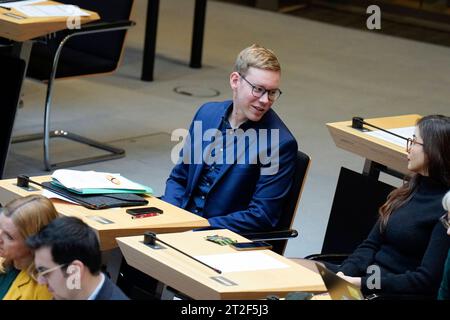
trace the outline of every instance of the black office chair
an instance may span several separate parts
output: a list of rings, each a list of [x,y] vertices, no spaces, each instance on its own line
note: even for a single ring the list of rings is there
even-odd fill
[[[0,53],[0,78],[2,85],[2,100],[1,104],[2,108],[2,115],[0,118],[0,178],[3,178],[3,173],[11,139],[11,134],[18,104],[20,96],[20,92],[25,70],[25,61],[18,58],[14,58]]]
[[[373,178],[342,167],[339,176],[334,198],[321,253],[307,256],[306,259],[325,261],[332,263],[339,264],[361,244],[365,240],[378,219],[378,208],[386,201],[388,194],[395,188],[390,185]]]
[[[295,163],[295,168],[292,185],[286,198],[285,204],[283,205],[282,214],[276,227],[271,232],[247,233],[241,235],[254,241],[260,240],[269,242],[273,246],[272,250],[278,254],[283,255],[289,239],[297,237],[299,233],[295,230],[291,229],[295,218],[298,206],[306,179],[310,163],[310,157],[301,151],[298,151]]]
[[[97,12],[102,19],[98,22],[94,22],[83,25],[78,29],[70,29],[58,32],[51,36],[34,43],[27,71],[27,77],[47,82],[47,92],[46,96],[43,133],[27,135],[14,138],[13,143],[44,139],[44,161],[45,169],[49,171],[55,168],[73,166],[112,159],[120,158],[125,156],[125,150],[121,149],[84,137],[62,130],[51,130],[51,124],[50,117],[54,80],[61,78],[110,73],[114,71],[118,66],[123,52],[126,30],[136,23],[129,20],[134,0],[115,0],[103,1],[81,0],[62,0],[61,3],[74,4],[84,9]],[[50,163],[50,140],[54,137],[65,138],[109,152],[109,154],[56,163]]]

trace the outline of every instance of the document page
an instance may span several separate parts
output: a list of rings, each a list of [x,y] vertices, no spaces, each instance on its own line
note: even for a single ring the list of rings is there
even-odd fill
[[[199,260],[207,264],[224,272],[235,272],[250,271],[287,268],[290,267],[267,254],[262,250],[258,250],[256,251],[247,251],[232,253],[209,255],[194,256]]]
[[[14,9],[19,12],[29,17],[56,17],[85,16],[89,16],[89,14],[83,11],[79,7],[72,5],[31,5],[26,6],[21,6]]]
[[[406,148],[406,140],[400,138],[385,132],[378,130],[373,130],[375,131],[365,132],[365,134],[366,134],[383,140]],[[386,129],[389,131],[397,134],[406,138],[412,138],[414,133],[415,128],[416,127],[412,126],[410,127],[406,127],[390,129]]]
[[[82,171],[67,169],[58,169],[52,174],[52,178],[57,180],[62,185],[67,188],[77,190],[88,189],[86,188],[94,189],[98,188],[109,189],[134,190],[145,190],[146,187],[133,182],[118,174],[104,172],[88,171]]]
[[[45,2],[47,0],[28,0],[24,1],[17,1],[4,3],[0,3],[1,7],[11,8],[15,8],[23,6],[37,3],[41,2]]]

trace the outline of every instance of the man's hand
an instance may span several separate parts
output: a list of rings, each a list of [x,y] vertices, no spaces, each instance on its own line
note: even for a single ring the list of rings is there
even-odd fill
[[[359,277],[352,277],[344,275],[342,272],[338,272],[337,275],[343,279],[351,283],[359,288],[361,287],[361,278]]]

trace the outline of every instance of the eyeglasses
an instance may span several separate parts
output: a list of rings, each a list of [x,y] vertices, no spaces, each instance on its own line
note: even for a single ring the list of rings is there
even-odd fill
[[[423,146],[423,143],[421,143],[417,141],[417,137],[414,135],[413,134],[413,138],[409,138],[407,139],[407,143],[406,148],[407,152],[410,152],[411,148],[415,145],[417,144]]]
[[[283,92],[279,89],[274,89],[268,90],[263,87],[257,86],[248,81],[243,75],[239,73],[240,77],[246,81],[252,88],[252,94],[254,97],[261,98],[267,91],[268,97],[268,99],[272,102],[273,102],[279,98],[282,93]]]
[[[37,268],[33,274],[32,272],[32,278],[37,282],[39,282],[39,279],[43,279],[48,280],[50,273],[57,270],[67,266],[67,264],[61,264],[59,265],[58,265],[49,269],[41,268]]]
[[[444,214],[444,215],[440,217],[440,221],[445,228],[446,229],[448,230],[450,227],[450,217],[448,213]]]

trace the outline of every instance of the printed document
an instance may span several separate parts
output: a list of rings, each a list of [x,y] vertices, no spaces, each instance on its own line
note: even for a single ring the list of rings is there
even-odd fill
[[[255,251],[245,251],[233,253],[219,254],[195,256],[195,258],[207,264],[224,272],[235,272],[250,271],[263,270],[289,268],[289,266],[283,263],[263,251],[265,250],[259,250]]]
[[[61,17],[82,16],[89,16],[89,14],[85,12],[78,7],[74,5],[30,5],[26,6],[21,6],[14,9],[19,12],[29,17]]]
[[[366,134],[383,140],[400,146],[402,147],[406,147],[406,140],[400,138],[385,132],[378,130],[373,130],[375,131],[365,132],[365,134]],[[397,134],[406,138],[412,138],[414,133],[415,128],[416,127],[412,126],[410,127],[406,127],[390,129],[386,129],[389,131]]]
[[[28,0],[24,1],[18,1],[3,3],[1,3],[1,7],[11,8],[15,8],[27,5],[35,4],[36,3],[44,2],[47,0]]]

